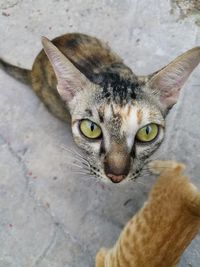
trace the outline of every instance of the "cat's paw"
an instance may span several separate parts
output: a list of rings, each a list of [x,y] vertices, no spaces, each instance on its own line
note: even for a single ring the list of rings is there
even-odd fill
[[[185,169],[185,165],[181,163],[179,163],[175,161],[169,161],[155,160],[157,161],[153,161],[148,164],[149,169],[152,173],[157,174],[161,174],[162,172],[169,171],[174,171],[178,173],[182,173]]]

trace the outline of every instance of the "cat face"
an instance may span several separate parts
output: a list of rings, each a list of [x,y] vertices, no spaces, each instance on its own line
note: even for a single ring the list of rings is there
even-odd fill
[[[146,160],[158,147],[162,141],[164,136],[164,116],[157,103],[151,96],[142,91],[142,87],[136,89],[134,100],[130,96],[132,92],[128,93],[124,99],[117,99],[114,97],[113,88],[109,88],[110,95],[106,97],[102,86],[96,86],[93,93],[88,90],[80,92],[74,99],[73,104],[74,108],[72,114],[72,131],[76,144],[86,152],[86,157],[89,164],[89,171],[105,181],[110,180],[115,183],[135,179],[143,166]]]
[[[124,78],[120,73],[103,73],[99,74],[98,80],[102,81],[97,84],[90,82],[48,39],[44,38],[43,43],[46,52],[54,69],[58,83],[57,89],[62,98],[66,102],[71,114],[72,132],[76,144],[85,151],[85,156],[83,159],[83,165],[88,172],[107,182],[111,181],[115,183],[136,179],[146,160],[158,147],[161,143],[164,137],[165,119],[167,112],[177,101],[180,89],[194,68],[199,63],[200,57],[200,49],[196,48],[189,51],[179,57],[160,71],[146,77],[137,77],[134,75]]]

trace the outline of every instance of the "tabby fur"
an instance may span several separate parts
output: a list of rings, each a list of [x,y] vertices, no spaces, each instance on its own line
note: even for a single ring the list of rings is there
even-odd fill
[[[155,161],[150,164],[150,168],[156,173],[161,173],[151,192],[147,201],[139,211],[127,224],[120,235],[118,240],[112,249],[101,249],[96,256],[96,267],[173,267],[177,266],[181,256],[194,237],[195,237],[200,229],[200,193],[196,188],[183,173],[185,166],[176,162],[170,161]]]

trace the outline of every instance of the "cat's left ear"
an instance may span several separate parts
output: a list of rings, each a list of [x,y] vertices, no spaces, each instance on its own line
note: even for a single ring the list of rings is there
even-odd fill
[[[159,95],[160,101],[164,109],[169,109],[177,102],[181,88],[184,84],[194,69],[200,62],[200,47],[196,47],[186,52],[178,57],[166,66],[152,76],[149,81],[149,85],[151,89],[155,91],[155,93]]]
[[[78,93],[86,88],[91,87],[92,83],[87,79],[85,75],[81,73],[69,59],[49,40],[45,37],[42,37],[42,42],[45,52],[47,55],[53,68],[56,75],[57,81],[57,88],[58,92],[65,103],[70,106],[71,101]]]

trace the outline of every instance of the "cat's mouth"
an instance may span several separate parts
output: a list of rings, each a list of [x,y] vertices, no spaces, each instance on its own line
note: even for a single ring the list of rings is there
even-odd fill
[[[125,183],[132,180],[136,180],[140,175],[143,165],[141,166],[136,158],[133,161],[133,158],[129,157],[124,158],[121,161],[121,157],[110,157],[109,161],[105,156],[104,156],[99,163],[101,162],[102,163],[98,165],[94,164],[96,163],[96,157],[91,157],[91,153],[89,158],[86,153],[86,155],[81,154],[76,151],[74,152],[76,159],[76,163],[78,163],[79,168],[81,168],[83,174],[90,175],[99,179],[105,182],[106,183],[111,183],[118,184]],[[112,159],[115,158],[115,160]]]
[[[115,183],[113,184],[121,183],[132,179],[128,179],[132,176],[130,170],[127,170],[126,173],[122,174],[110,173],[108,172],[106,173],[105,169],[101,167],[100,168],[96,167],[95,166],[90,164],[90,174],[93,175],[98,178],[102,180],[107,183],[108,182]]]
[[[106,174],[102,167],[96,167],[92,165],[90,165],[90,174],[101,180],[106,183],[120,184],[124,183],[123,184],[127,182],[134,181],[139,177],[142,170],[142,167],[138,168],[135,170],[134,171],[131,167],[129,171],[126,175],[118,175],[109,173],[111,174]]]
[[[119,183],[121,182],[129,176],[130,170],[130,164],[126,165],[125,168],[122,169],[118,167],[119,168],[111,168],[104,164],[104,171],[105,175],[111,182],[115,183]]]
[[[134,181],[138,179],[143,173],[143,169],[147,174],[148,170],[147,168],[144,169],[144,166],[145,168],[147,162],[143,161],[143,164],[138,164],[138,162],[136,161],[130,160],[130,163],[126,165],[125,164],[126,168],[122,170],[124,171],[121,173],[118,172],[116,175],[116,172],[112,173],[106,173],[104,165],[104,181],[106,178],[108,182],[109,181],[116,184],[119,183],[125,183],[129,181]],[[112,170],[116,171],[116,169],[114,169]]]
[[[111,174],[107,174],[107,177],[114,183],[119,183],[127,177],[126,175],[119,175]]]

